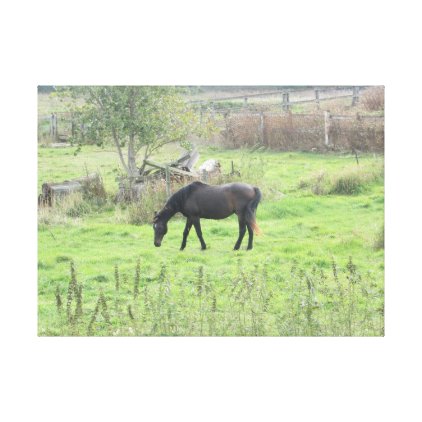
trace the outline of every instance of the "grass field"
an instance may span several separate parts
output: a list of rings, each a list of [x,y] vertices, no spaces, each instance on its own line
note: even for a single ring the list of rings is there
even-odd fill
[[[365,317],[358,309],[382,309],[384,269],[384,251],[379,239],[383,239],[384,207],[383,157],[370,155],[360,157],[358,167],[352,155],[235,151],[203,146],[200,150],[202,161],[211,157],[220,160],[224,172],[229,173],[232,159],[242,175],[242,180],[260,186],[264,197],[257,210],[257,220],[263,234],[255,237],[254,251],[232,251],[237,235],[237,219],[233,217],[220,221],[202,220],[202,230],[208,249],[202,252],[196,234],[191,232],[185,252],[179,251],[185,220],[178,216],[169,222],[169,231],[160,249],[153,246],[153,232],[150,224],[139,225],[127,224],[125,207],[117,207],[110,201],[101,206],[89,208],[87,212],[56,221],[39,219],[39,335],[164,335],[383,335],[382,313]],[[86,172],[100,171],[110,197],[116,190],[115,176],[120,173],[117,155],[113,152],[90,146],[75,157],[73,149],[39,148],[38,187],[45,181],[58,181],[82,175]],[[242,283],[232,286],[237,280],[259,280],[248,283],[263,292],[262,282],[272,298],[268,318],[255,330],[253,304],[260,303],[249,296],[251,311],[241,320],[242,312],[226,289],[230,286],[236,291]],[[333,272],[333,261],[344,283],[344,291],[350,293],[350,256],[362,281],[375,296],[368,302],[371,295],[353,297],[361,305],[352,308],[365,324],[342,325],[337,317],[347,314],[341,288],[335,288],[338,279]],[[81,325],[72,328],[57,304],[57,294],[63,303],[68,302],[71,291],[70,262],[75,263],[77,284],[83,286],[83,315],[79,319]],[[331,296],[341,298],[314,308],[320,313],[318,329],[311,328],[306,298],[309,292],[322,295],[323,288],[317,289],[321,279],[319,275],[311,284],[313,289],[307,289],[306,276],[326,273]],[[203,290],[200,272],[212,287],[208,305],[216,298],[218,311],[230,312],[225,324],[219,320],[205,330],[200,323],[203,307],[202,296],[193,294]],[[304,324],[284,331],[276,323],[284,304],[289,303],[289,294],[296,294],[294,301],[304,313]],[[141,291],[149,287],[157,310],[163,297],[169,299],[160,308],[174,310],[172,319],[154,325],[147,317],[157,315],[144,303],[138,303],[145,296],[136,294],[136,283]],[[177,147],[170,147],[155,158],[161,161],[179,156]],[[110,316],[99,311],[103,302],[116,312]],[[68,312],[74,304],[75,296],[71,294]],[[116,292],[116,265],[120,287]],[[96,330],[87,328],[91,320],[95,323]],[[299,316],[295,319],[289,310],[290,321],[300,321]],[[176,308],[183,297],[186,305]],[[176,324],[185,320],[184,330]],[[162,292],[172,290],[171,295],[163,296]],[[334,325],[320,322],[335,320]],[[353,303],[350,294],[346,303]],[[302,280],[299,285],[291,280]],[[136,268],[139,259],[138,277]],[[368,329],[368,318],[372,321]]]

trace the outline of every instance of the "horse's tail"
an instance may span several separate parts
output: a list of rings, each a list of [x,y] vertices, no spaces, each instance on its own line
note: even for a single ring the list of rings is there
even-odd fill
[[[246,222],[250,224],[255,234],[257,235],[261,234],[261,231],[259,227],[256,222],[256,211],[259,203],[262,197],[262,194],[259,188],[255,187],[254,186],[255,196],[248,204],[247,203],[245,216]]]

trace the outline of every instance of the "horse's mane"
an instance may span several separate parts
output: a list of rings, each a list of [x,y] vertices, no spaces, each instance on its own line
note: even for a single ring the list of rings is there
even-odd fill
[[[193,192],[199,188],[208,185],[198,181],[196,181],[182,188],[173,194],[168,200],[165,207],[171,208],[175,210],[182,210],[185,203],[189,197]]]
[[[158,213],[154,219],[154,221],[163,216],[167,214],[174,215],[175,212],[179,212],[183,210],[185,203],[191,194],[196,190],[201,187],[208,186],[200,181],[196,181],[180,189],[171,196],[166,203],[163,209]]]

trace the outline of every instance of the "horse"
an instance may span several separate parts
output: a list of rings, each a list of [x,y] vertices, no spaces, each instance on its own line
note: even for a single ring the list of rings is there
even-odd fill
[[[260,189],[244,183],[231,183],[218,186],[210,185],[201,182],[195,181],[174,193],[159,212],[155,212],[155,216],[153,220],[154,238],[154,245],[159,248],[167,231],[167,223],[178,211],[186,217],[186,224],[183,234],[183,238],[180,250],[185,249],[190,229],[194,226],[203,251],[207,248],[202,235],[200,222],[201,218],[218,220],[226,218],[235,213],[238,217],[239,227],[239,235],[233,250],[239,250],[247,228],[249,236],[247,250],[251,250],[253,246],[253,235],[261,233],[255,218],[257,208],[262,196]]]

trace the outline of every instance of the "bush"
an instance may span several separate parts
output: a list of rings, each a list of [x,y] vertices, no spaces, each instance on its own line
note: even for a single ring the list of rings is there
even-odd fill
[[[82,181],[82,190],[70,194],[66,196],[55,197],[52,201],[51,207],[47,205],[46,201],[41,204],[38,209],[38,220],[40,224],[53,225],[67,224],[70,222],[69,218],[74,220],[97,210],[110,203],[107,196],[101,176],[93,178],[88,178]]]
[[[96,178],[89,179],[83,183],[83,198],[88,201],[95,204],[99,205],[103,205],[107,200],[107,194],[105,190],[103,180],[99,174]]]
[[[383,164],[376,163],[369,166],[362,165],[351,166],[336,174],[329,175],[324,171],[322,171],[313,176],[309,179],[300,181],[298,187],[301,189],[305,189],[309,188],[315,195],[328,195],[332,194],[343,195],[353,195],[361,193],[367,189],[369,185],[383,179],[384,169]]]
[[[364,108],[369,111],[384,111],[384,98],[385,96],[384,91],[385,91],[383,86],[375,86],[377,87],[372,87],[365,90],[361,97],[361,101]]]
[[[89,203],[83,198],[83,195],[73,194],[65,200],[60,201],[60,207],[66,216],[74,218],[82,217],[82,216],[91,213],[91,207]]]
[[[359,193],[363,191],[366,187],[368,183],[373,182],[368,178],[368,174],[354,170],[350,171],[347,171],[332,178],[330,189],[328,189],[328,194],[350,195],[354,195]]]
[[[137,225],[147,224],[152,222],[154,216],[154,212],[162,209],[167,199],[166,190],[166,185],[165,181],[156,181],[145,184],[142,190],[140,199],[127,204],[123,204],[117,207],[115,217],[120,222]],[[173,183],[171,190],[174,192],[181,187]]]
[[[83,198],[83,194],[79,192],[76,192],[72,194],[55,201],[52,206],[41,206],[38,210],[38,223],[41,225],[64,225],[77,223],[78,218],[91,212],[92,209],[90,204]]]

